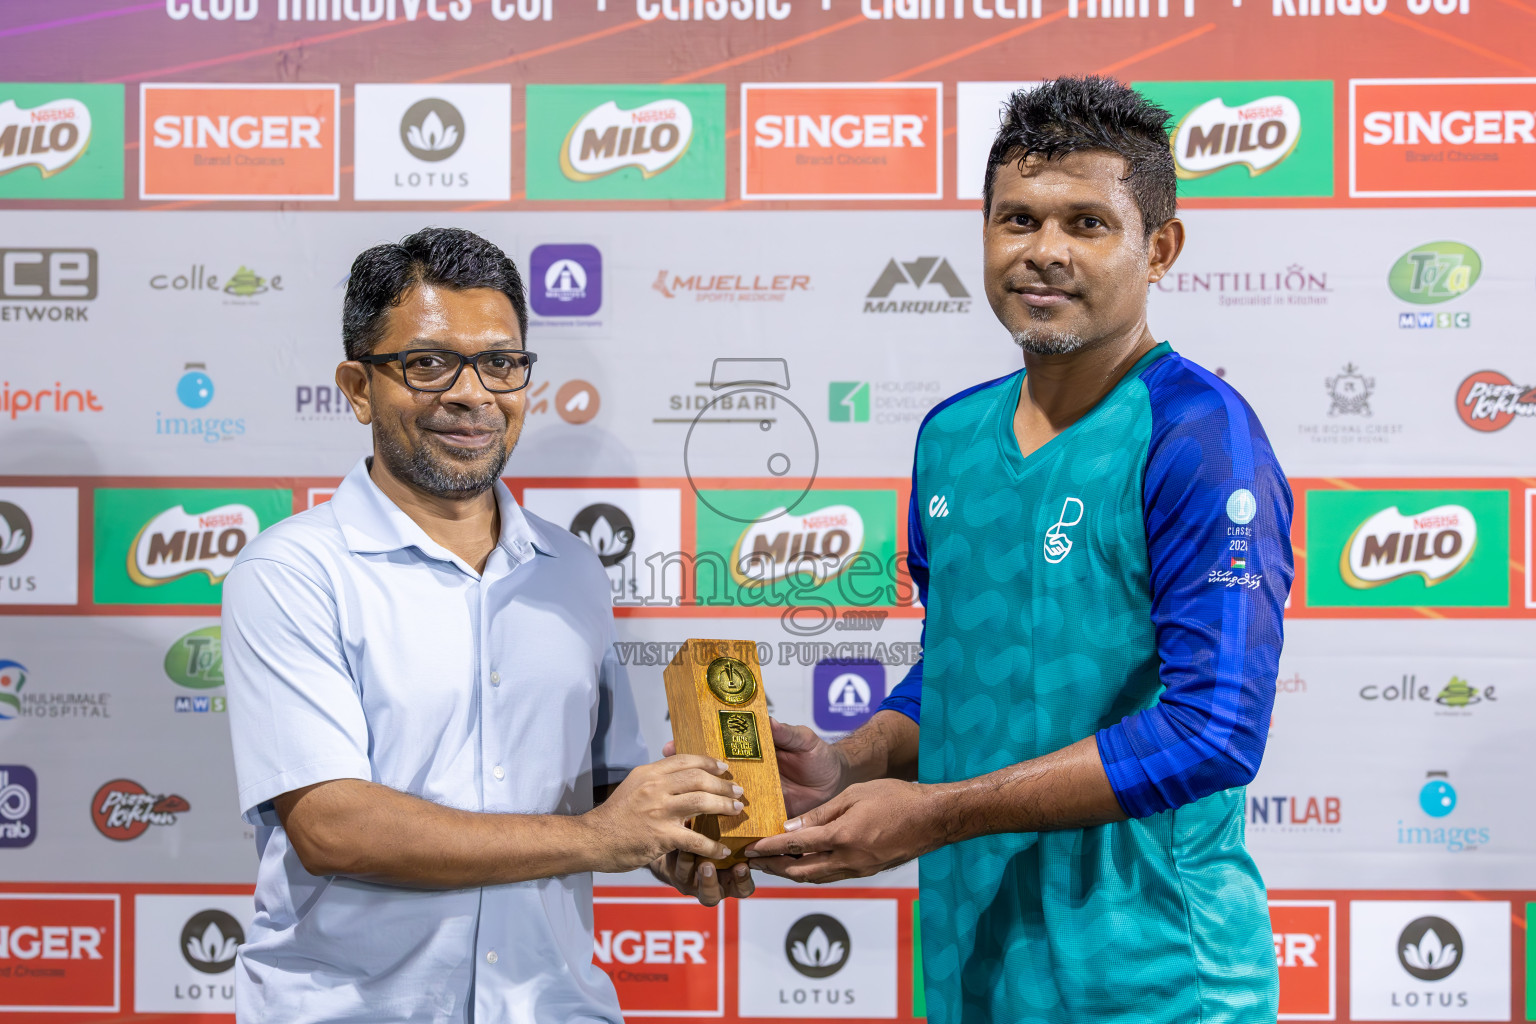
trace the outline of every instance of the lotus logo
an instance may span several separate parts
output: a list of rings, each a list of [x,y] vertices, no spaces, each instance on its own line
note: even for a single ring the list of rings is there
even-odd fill
[[[25,667],[18,662],[7,660],[0,660],[0,720],[15,718],[20,714],[20,692],[27,679]]]
[[[46,179],[69,167],[85,152],[91,135],[91,114],[85,103],[72,99],[58,99],[30,109],[18,107],[12,99],[0,104],[0,176],[26,166],[38,167],[42,177]]]
[[[464,120],[456,107],[444,100],[436,98],[426,98],[412,105],[403,115],[400,125],[400,135],[405,148],[418,159],[429,162],[438,162],[448,158],[458,151],[464,139]]]
[[[820,979],[834,975],[845,966],[851,950],[851,942],[847,929],[836,919],[826,914],[812,914],[801,918],[789,929],[785,941],[786,956],[796,971],[808,977]]]
[[[866,535],[864,522],[858,510],[848,505],[838,503],[802,515],[788,516],[786,508],[780,506],[746,528],[737,540],[730,557],[731,572],[738,585],[751,587],[765,586],[794,575],[811,574],[818,585],[836,576],[847,568],[853,557],[863,550]]]
[[[1229,166],[1246,166],[1251,177],[1268,171],[1283,161],[1295,149],[1301,130],[1301,117],[1298,105],[1287,96],[1270,96],[1230,108],[1219,98],[1207,101],[1188,113],[1176,129],[1171,141],[1178,177],[1185,179],[1200,178]]]
[[[18,561],[26,554],[30,546],[32,537],[32,525],[28,516],[20,507],[10,502],[0,501],[0,566],[8,565]]]
[[[1416,304],[1438,304],[1459,298],[1469,290],[1480,277],[1482,266],[1480,257],[1475,250],[1459,242],[1439,241],[1419,246],[1400,257],[1389,270],[1388,287],[1401,300]]]
[[[1459,505],[1443,505],[1415,515],[1404,515],[1396,506],[1377,512],[1360,525],[1350,537],[1341,556],[1340,572],[1345,582],[1356,589],[1368,589],[1405,576],[1420,575],[1428,587],[1440,583],[1464,567],[1472,557],[1477,539],[1476,521],[1469,509]]]
[[[1417,919],[1408,925],[1400,935],[1397,946],[1400,963],[1407,972],[1419,980],[1436,981],[1447,977],[1455,971],[1461,962],[1463,951],[1462,937],[1454,925],[1440,917],[1426,916]]]
[[[142,528],[129,548],[128,571],[132,580],[142,586],[154,586],[198,572],[206,573],[211,583],[220,583],[233,566],[236,556],[261,528],[254,510],[244,504],[228,504],[202,513],[190,514],[180,505],[159,513]]]
[[[240,924],[230,913],[217,909],[208,909],[194,915],[185,925],[181,934],[181,951],[186,962],[197,971],[207,974],[219,974],[229,971],[235,964],[238,947],[244,942],[245,936]]]
[[[693,115],[685,101],[663,98],[632,110],[624,110],[611,100],[584,115],[568,133],[562,145],[559,162],[565,176],[574,181],[589,181],[628,167],[638,168],[643,178],[650,178],[671,167],[686,153],[693,136]]]
[[[625,512],[612,504],[598,503],[586,507],[577,513],[569,527],[571,532],[588,544],[598,556],[605,567],[616,565],[628,556],[633,547],[635,536],[633,524]]]

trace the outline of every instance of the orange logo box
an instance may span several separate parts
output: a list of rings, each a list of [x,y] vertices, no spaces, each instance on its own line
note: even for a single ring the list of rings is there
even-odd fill
[[[724,1011],[724,905],[706,909],[695,900],[671,897],[598,897],[594,901],[594,962],[612,978],[626,1017],[720,1016]]]
[[[1536,196],[1536,78],[1371,79],[1350,81],[1350,195],[1360,197],[1505,197]]]
[[[34,1011],[118,1012],[119,1008],[119,897],[115,895],[0,893],[0,1013]]]
[[[140,197],[146,199],[262,200],[293,199],[334,200],[338,198],[339,163],[338,130],[339,85],[178,85],[142,84],[140,112]]]
[[[934,82],[882,85],[842,84],[743,84],[742,89],[742,198],[746,200],[785,199],[942,199],[942,86]]]
[[[1335,1020],[1335,905],[1333,901],[1271,900],[1269,904],[1275,953],[1279,969],[1279,1020]]]

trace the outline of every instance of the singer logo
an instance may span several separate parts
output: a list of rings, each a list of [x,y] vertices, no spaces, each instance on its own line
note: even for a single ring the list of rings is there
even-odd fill
[[[1399,197],[1536,197],[1536,78],[1428,78],[1424,79],[1363,79],[1350,81],[1350,194],[1354,196]]]
[[[1276,900],[1269,903],[1275,954],[1280,978],[1279,1019],[1334,1019],[1335,998],[1334,925],[1335,905],[1333,901],[1296,901]]]
[[[662,897],[597,897],[594,902],[594,962],[612,978],[627,1017],[717,1016],[724,1012],[723,969],[723,905],[708,909],[691,900]]]
[[[942,199],[942,86],[928,83],[904,83],[875,86],[851,84],[788,85],[778,83],[742,85],[742,199]]]
[[[269,200],[292,199],[331,200],[338,199],[339,153],[337,130],[339,85],[170,85],[145,83],[141,87],[140,195],[145,199]]]
[[[0,893],[0,1014],[59,1012],[113,1013],[119,1010],[119,896],[112,894]]]

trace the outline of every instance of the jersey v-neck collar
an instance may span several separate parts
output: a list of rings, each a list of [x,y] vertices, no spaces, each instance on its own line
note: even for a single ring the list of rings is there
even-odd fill
[[[1143,355],[1087,413],[1027,456],[1023,455],[1013,428],[1013,422],[1027,370],[1021,369],[1015,373],[995,411],[995,425],[999,449],[1011,477],[1015,480],[1020,480],[1032,473],[1041,465],[1049,463],[1064,440],[1073,434],[1083,424],[1099,414],[1109,399],[1153,362],[1172,353],[1171,345],[1165,340]]]

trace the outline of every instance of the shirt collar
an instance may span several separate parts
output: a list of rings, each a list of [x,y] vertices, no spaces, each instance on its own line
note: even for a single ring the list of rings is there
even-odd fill
[[[379,553],[414,547],[430,558],[457,561],[454,555],[436,542],[377,486],[369,474],[368,457],[363,457],[337,488],[330,503],[350,552],[358,553]],[[556,550],[542,529],[529,520],[504,483],[498,479],[493,486],[500,515],[500,535],[497,546],[504,549],[515,562],[525,561],[535,553],[555,558]]]

